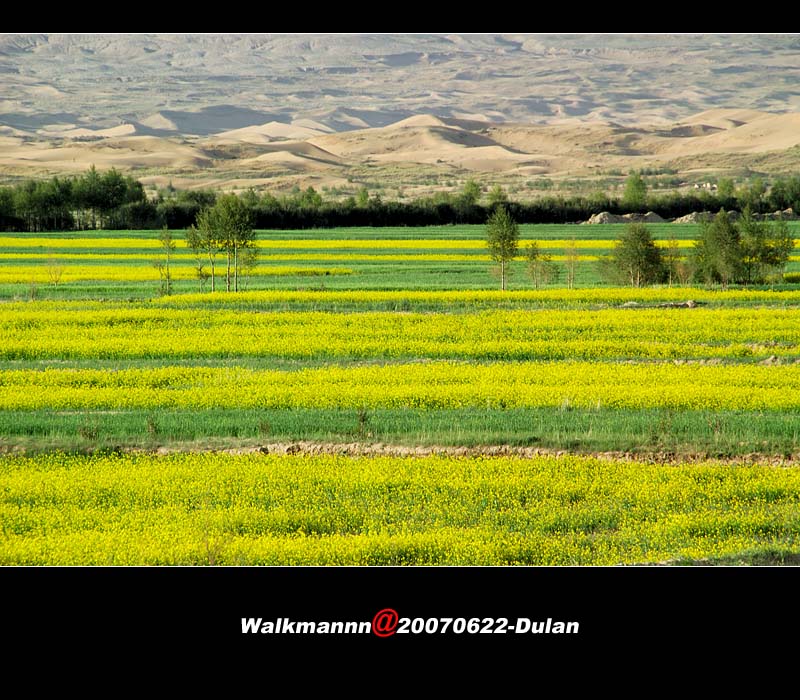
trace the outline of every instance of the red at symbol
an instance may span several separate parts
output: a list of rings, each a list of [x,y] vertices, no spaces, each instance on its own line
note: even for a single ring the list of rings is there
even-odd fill
[[[380,637],[388,637],[395,633],[399,618],[397,612],[393,609],[387,608],[378,612],[374,617],[372,623],[372,630],[374,634]]]

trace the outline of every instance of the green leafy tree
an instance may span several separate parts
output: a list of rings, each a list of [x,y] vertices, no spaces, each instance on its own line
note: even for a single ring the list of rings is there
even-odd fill
[[[212,292],[214,289],[214,281],[213,274],[206,271],[205,266],[205,256],[208,256],[213,273],[214,246],[210,246],[210,241],[206,238],[202,228],[198,228],[193,225],[186,230],[185,239],[188,247],[191,248],[195,256],[194,267],[199,283],[199,291],[204,292],[206,281],[211,277],[212,281]]]
[[[72,228],[74,222],[70,208],[72,197],[72,180],[54,177],[51,180],[37,183],[33,200],[38,230],[54,230]]]
[[[15,219],[14,190],[9,187],[2,187],[0,190],[0,230],[5,230],[13,225]]]
[[[242,249],[254,246],[255,234],[252,224],[252,214],[243,202],[233,194],[225,194],[220,197],[212,208],[211,213],[213,224],[217,233],[217,239],[227,256],[226,277],[226,291],[231,291],[232,280],[234,291],[238,291],[240,264],[239,254]]]
[[[37,185],[34,181],[27,181],[14,191],[14,210],[19,218],[25,222],[27,230],[33,232],[39,230],[39,209]]]
[[[243,289],[247,289],[247,281],[250,279],[258,264],[259,250],[256,246],[247,246],[242,251],[240,257],[240,266],[243,278]]]
[[[575,285],[577,268],[579,260],[579,254],[574,236],[572,236],[569,243],[565,246],[564,250],[566,278],[568,288],[573,289]]]
[[[481,186],[473,179],[468,179],[464,185],[460,197],[461,203],[466,206],[473,206],[477,204],[481,197]]]
[[[498,206],[489,218],[487,225],[487,244],[491,259],[500,266],[501,289],[506,290],[507,269],[509,264],[517,254],[519,243],[519,227],[504,206]]]
[[[245,205],[247,207],[252,210],[259,206],[259,199],[258,195],[252,187],[246,190],[241,196],[240,198]]]
[[[613,276],[635,287],[639,287],[664,281],[667,276],[667,270],[662,257],[661,250],[657,247],[648,227],[639,223],[634,223],[626,225],[608,262]]]
[[[238,281],[240,266],[239,254],[242,249],[254,245],[255,235],[253,230],[251,212],[239,198],[231,194],[226,194],[219,197],[214,205],[201,211],[196,219],[202,248],[207,252],[211,266],[212,291],[215,291],[215,265],[214,254],[221,251],[226,254],[226,290],[231,292],[231,282],[235,291],[238,291]]]
[[[323,197],[310,185],[306,190],[299,192],[295,195],[294,202],[296,206],[311,209],[317,209],[321,207],[323,203]]]
[[[781,272],[785,266],[794,247],[793,237],[786,221],[768,222],[757,219],[747,205],[738,224],[730,219],[729,215],[722,209],[711,221],[701,222],[700,235],[695,245],[693,257],[696,275],[701,281],[721,283],[724,287],[733,282],[743,284],[762,283]]]
[[[359,189],[356,195],[355,201],[357,206],[361,208],[366,208],[369,204],[369,193],[368,189],[364,186]]]
[[[772,224],[755,219],[747,206],[739,222],[742,263],[743,283],[760,283],[766,281],[770,275],[782,271],[794,247],[793,237],[786,222],[781,220]]]
[[[685,256],[681,251],[678,240],[673,237],[668,242],[666,247],[662,253],[662,258],[666,269],[667,277],[667,281],[670,287],[674,283],[686,284],[689,280],[691,276],[691,267]]]
[[[210,206],[201,210],[196,217],[196,226],[190,226],[186,233],[187,243],[198,255],[202,252],[207,257],[210,267],[211,291],[216,292],[216,266],[217,256],[225,248],[223,228],[224,223],[221,219],[220,213],[215,206]],[[198,276],[201,281],[201,290],[203,285],[202,268],[198,263]]]
[[[599,212],[606,211],[610,208],[611,203],[606,193],[601,190],[591,192],[587,199],[590,207],[593,212]]]
[[[726,177],[720,177],[717,182],[717,192],[718,198],[725,200],[733,200],[735,195],[735,187],[733,179]]]
[[[164,257],[162,261],[157,261],[154,263],[159,272],[160,280],[160,291],[161,295],[170,295],[172,292],[172,280],[170,268],[171,256],[175,249],[176,244],[172,233],[165,225],[159,235],[159,239],[164,253]]]
[[[761,211],[761,207],[766,190],[766,185],[761,177],[755,176],[748,180],[738,191],[737,196],[740,202],[744,207],[748,207],[754,211]]]
[[[647,186],[640,173],[632,172],[628,177],[625,184],[623,195],[623,204],[627,209],[636,211],[641,210],[646,206],[647,192]]]
[[[101,202],[100,207],[103,214],[107,215],[113,210],[125,203],[128,192],[128,186],[126,180],[116,169],[112,168],[101,176],[99,181],[100,197]]]
[[[541,286],[545,286],[554,282],[558,279],[559,273],[559,267],[552,259],[550,255],[541,252],[536,241],[531,241],[525,250],[525,255],[528,271],[536,290],[540,289]]]
[[[187,206],[202,208],[211,207],[217,202],[217,193],[212,190],[207,190],[199,189],[197,190],[184,190],[178,191],[175,197],[176,201]]]
[[[490,189],[488,196],[489,204],[491,207],[495,207],[506,204],[508,201],[508,197],[501,185],[497,184]]]
[[[796,214],[800,209],[800,176],[795,176],[786,179],[780,178],[775,181],[768,196],[769,205],[772,209],[781,210],[792,208]]]
[[[711,221],[703,220],[700,224],[699,236],[693,251],[693,259],[696,277],[707,283],[719,282],[725,287],[730,283],[742,278],[744,270],[740,231],[723,208]]]
[[[76,203],[82,213],[88,211],[90,215],[90,219],[88,220],[82,217],[82,227],[85,228],[88,224],[92,229],[97,228],[98,216],[103,207],[104,188],[101,178],[94,165],[91,165],[90,169],[81,177],[77,179],[74,188]]]

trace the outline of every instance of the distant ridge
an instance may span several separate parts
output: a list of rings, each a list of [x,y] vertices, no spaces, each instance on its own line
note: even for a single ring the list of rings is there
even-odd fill
[[[376,183],[384,176],[398,182],[405,167],[412,181],[420,171],[450,180],[462,180],[484,173],[526,183],[533,177],[594,177],[600,171],[623,173],[642,168],[675,172],[727,172],[732,168],[761,172],[772,167],[782,174],[800,165],[800,112],[772,114],[758,110],[714,109],[670,123],[639,124],[633,127],[601,119],[583,121],[572,118],[546,124],[469,120],[427,113],[403,117],[385,126],[353,128],[337,132],[320,120],[268,121],[220,132],[187,136],[174,130],[180,120],[201,132],[210,125],[207,110],[182,113],[167,111],[152,114],[141,122],[91,129],[65,120],[28,132],[0,123],[0,169],[15,176],[81,172],[89,167],[158,170],[147,182],[164,183],[192,172],[191,184],[198,187],[205,177],[209,182],[246,182],[249,177],[263,185],[337,187],[352,191],[353,183],[366,176]],[[252,109],[239,117],[247,121],[261,114]]]

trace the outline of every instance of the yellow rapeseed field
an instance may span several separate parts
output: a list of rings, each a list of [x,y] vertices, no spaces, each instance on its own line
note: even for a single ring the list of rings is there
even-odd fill
[[[777,366],[743,365],[714,365],[658,363],[564,362],[475,363],[440,361],[347,367],[334,365],[293,371],[259,370],[237,367],[168,367],[112,370],[84,369],[7,370],[0,375],[0,410],[65,409],[207,408],[340,408],[383,407],[387,408],[546,407],[790,410],[800,409],[800,365]]]
[[[800,357],[800,308],[599,309],[595,310],[568,309],[508,310],[443,313],[277,311],[213,308],[213,313],[197,312],[183,296],[164,302],[137,306],[60,302],[10,303],[0,306],[1,358],[191,358],[240,356],[302,358],[455,358],[491,360],[650,358],[654,359],[721,358],[748,360],[758,357]],[[243,300],[321,298],[311,293],[244,292],[234,295],[184,295],[199,302],[214,298]],[[388,298],[380,293],[326,293],[335,299]],[[442,293],[432,298],[456,298],[452,294]]]
[[[543,565],[636,563],[721,556],[763,550],[800,553],[800,471],[795,469],[714,464],[666,465],[572,457],[421,458],[233,455],[206,453],[159,457],[146,455],[84,456],[49,454],[26,458],[0,457],[0,564],[271,564],[458,564],[477,565],[526,564]]]
[[[89,265],[67,264],[60,266],[56,264],[57,270],[51,265],[42,264],[37,266],[25,265],[16,265],[0,266],[0,284],[15,283],[53,283],[54,279],[59,283],[86,281],[140,281],[157,282],[160,278],[160,273],[155,267],[146,265]],[[247,272],[247,276],[340,275],[352,274],[353,270],[349,268],[326,267],[266,266],[261,265]],[[183,264],[171,264],[170,275],[173,280],[197,280],[195,268],[183,261]]]
[[[331,290],[320,291],[276,290],[257,290],[241,292],[234,299],[240,303],[287,303],[291,302],[326,303],[355,303],[398,302],[444,304],[455,303],[470,304],[494,304],[500,302],[518,302],[605,305],[634,301],[643,303],[665,301],[683,301],[687,299],[709,303],[743,303],[800,305],[800,290],[784,291],[756,290],[751,289],[719,290],[677,287],[668,288],[658,287],[635,288],[627,287],[600,287],[596,288],[551,288],[539,290],[514,290],[506,291],[481,289],[467,290]],[[176,306],[199,304],[223,304],[232,302],[231,298],[219,293],[192,293],[152,300],[155,305]]]
[[[721,424],[728,410],[746,423],[756,411],[772,420],[783,455],[797,444],[792,418],[800,408],[800,291],[602,288],[585,289],[416,291],[278,290],[168,296],[138,301],[111,300],[7,301],[0,304],[0,417],[5,427],[0,449],[79,444],[79,449],[170,444],[170,440],[244,437],[289,434],[300,427],[321,433],[314,411],[357,414],[359,439],[367,438],[370,417],[386,408],[422,416],[487,415],[506,422],[507,409],[544,409],[560,440],[565,414],[592,417],[634,414],[658,440],[660,424],[647,423],[647,411],[705,412],[669,437],[682,446],[705,431],[731,438]],[[0,458],[0,564],[616,564],[726,556],[755,551],[800,553],[800,473],[797,469],[710,463],[669,465],[585,458],[264,456],[203,453],[159,456],[143,454],[85,456],[47,453]],[[157,239],[0,236],[0,283],[53,285],[52,295],[74,292],[55,283],[79,281],[159,281],[151,262],[162,256]],[[261,240],[257,275],[347,275],[354,269],[310,262],[489,261],[483,240],[313,240]],[[170,268],[174,280],[194,279],[193,256],[180,240]],[[245,418],[250,428],[216,433],[217,408]],[[576,241],[581,260],[597,259],[613,240]],[[640,308],[689,298],[700,308]],[[571,240],[537,241],[542,249],[559,253]],[[181,420],[161,421],[161,412],[176,410]]]

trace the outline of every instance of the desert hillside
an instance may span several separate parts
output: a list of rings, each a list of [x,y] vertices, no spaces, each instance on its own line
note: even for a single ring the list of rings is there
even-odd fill
[[[496,122],[542,123],[567,118],[614,121],[621,124],[672,123],[703,111],[721,108],[775,112],[800,111],[800,96],[795,89],[800,77],[800,41],[796,34],[711,35],[497,34],[215,34],[20,35],[0,34],[0,123],[27,131],[62,123],[97,130],[133,123],[140,133],[204,136],[273,122],[288,124],[304,119],[334,131],[386,126],[423,113],[458,119]]]
[[[153,186],[171,181],[184,187],[219,186],[232,189],[299,186],[346,187],[356,182],[384,183],[388,187],[405,185],[433,189],[444,179],[484,178],[509,184],[527,182],[532,178],[546,177],[557,181],[573,177],[589,178],[636,169],[692,174],[740,172],[750,166],[757,170],[782,172],[800,161],[800,114],[716,109],[669,124],[626,126],[608,121],[562,120],[547,124],[501,123],[445,118],[422,114],[386,126],[337,132],[311,121],[286,123],[273,121],[201,137],[150,135],[131,124],[114,128],[93,130],[71,127],[41,129],[31,133],[6,126],[0,133],[0,170],[15,177],[78,173],[93,165],[101,169],[113,167],[132,173]]]
[[[484,180],[521,188],[533,178],[601,180],[609,174],[639,168],[673,172],[690,179],[712,174],[785,173],[797,166],[800,119],[800,42],[796,35],[531,35],[527,34],[261,35],[5,35],[0,35],[0,181],[81,172],[92,165],[131,171],[151,185],[253,187],[287,188],[312,186],[345,189],[362,184],[420,193],[482,173]]]

